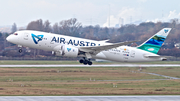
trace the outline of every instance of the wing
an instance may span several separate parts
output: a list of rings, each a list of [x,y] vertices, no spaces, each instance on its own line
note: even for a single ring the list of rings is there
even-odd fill
[[[79,47],[79,50],[84,52],[95,53],[96,54],[100,52],[101,51],[110,49],[125,45],[127,45],[131,43],[138,42],[136,41],[131,41],[127,42],[123,42],[117,43],[112,43],[108,45],[98,46],[84,47]]]

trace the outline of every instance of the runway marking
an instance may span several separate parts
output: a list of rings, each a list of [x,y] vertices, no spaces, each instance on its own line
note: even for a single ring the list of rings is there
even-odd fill
[[[159,74],[153,73],[143,72],[139,72],[142,73],[153,75],[159,76],[171,79],[180,79],[180,78],[168,76]]]

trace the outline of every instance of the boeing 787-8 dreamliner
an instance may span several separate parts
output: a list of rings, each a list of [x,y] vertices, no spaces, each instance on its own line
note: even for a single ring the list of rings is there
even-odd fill
[[[101,59],[119,62],[134,62],[155,61],[160,61],[165,60],[167,59],[156,54],[158,53],[158,52],[165,40],[171,30],[171,28],[164,28],[158,32],[146,41],[139,46],[137,47],[133,47],[125,46],[136,41],[125,42],[115,43],[110,43],[106,42],[107,40],[102,41],[98,41],[81,38],[74,37],[43,32],[30,30],[18,31],[10,35],[6,38],[7,41],[18,45],[20,47],[24,46],[32,48],[45,50],[48,51],[52,51],[53,54],[57,56],[77,57],[81,57],[83,58],[78,61],[86,65],[92,65],[92,61],[90,59],[94,58],[95,59]],[[23,52],[21,48],[19,48],[19,52]]]

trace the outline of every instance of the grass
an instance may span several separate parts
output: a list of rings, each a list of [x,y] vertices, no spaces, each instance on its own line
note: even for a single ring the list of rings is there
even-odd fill
[[[155,68],[157,69],[149,68],[144,68],[143,70],[144,72],[157,73],[158,74],[170,76],[180,78],[180,68],[178,67],[164,67],[162,68]]]
[[[67,95],[158,95],[156,94],[163,95],[180,95],[180,80],[149,80],[152,79],[167,79],[161,76],[157,76],[141,73],[139,73],[138,68],[122,67],[97,67],[99,68],[93,67],[69,67],[55,68],[51,67],[47,68],[20,68],[0,68],[0,95],[20,95],[18,96],[27,95]],[[171,76],[175,77],[179,77],[180,67],[160,67],[146,68],[142,67],[142,72],[148,72]],[[116,79],[118,81],[112,81]]]

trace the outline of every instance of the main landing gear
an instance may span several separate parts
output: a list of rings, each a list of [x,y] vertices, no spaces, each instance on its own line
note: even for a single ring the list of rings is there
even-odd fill
[[[83,65],[88,65],[86,64],[91,65],[92,65],[92,61],[91,63],[90,59],[86,59],[84,56],[83,59],[80,59],[79,62],[85,64]]]

